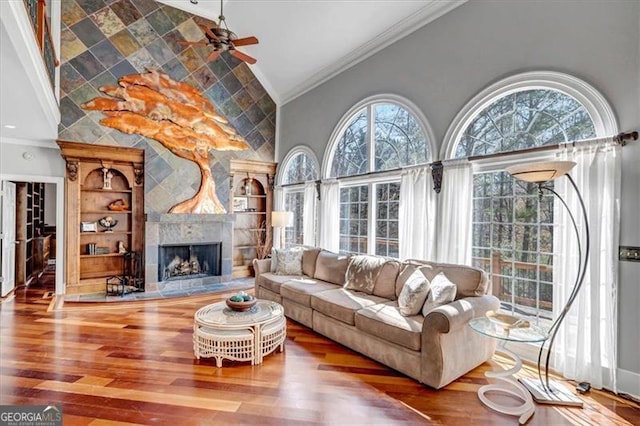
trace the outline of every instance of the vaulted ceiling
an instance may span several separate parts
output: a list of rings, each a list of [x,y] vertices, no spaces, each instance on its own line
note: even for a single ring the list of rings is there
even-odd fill
[[[255,35],[261,42],[257,45],[240,48],[258,60],[251,68],[278,104],[283,104],[327,80],[341,71],[371,55],[413,31],[465,2],[466,0],[443,1],[439,0],[395,0],[391,1],[369,0],[224,0],[224,13],[228,27],[240,37]],[[195,5],[188,0],[158,0],[164,3],[212,20],[217,20],[220,10],[220,0],[197,0]]]
[[[258,60],[257,64],[250,67],[277,104],[282,105],[329,79],[343,70],[371,55],[467,1],[463,0],[396,0],[390,1],[368,0],[224,0],[224,13],[229,28],[240,37],[255,35],[261,42],[256,46],[245,46],[240,49]],[[9,139],[50,140],[57,138],[57,130],[40,104],[42,97],[34,93],[33,74],[18,53],[24,54],[23,48],[16,50],[17,45],[5,31],[7,22],[3,21],[0,62],[2,101],[0,107],[0,135],[5,141]],[[157,0],[163,3],[212,20],[217,20],[220,10],[220,0],[192,0],[198,3],[193,5],[190,0]],[[17,129],[6,129],[5,124],[17,125]]]

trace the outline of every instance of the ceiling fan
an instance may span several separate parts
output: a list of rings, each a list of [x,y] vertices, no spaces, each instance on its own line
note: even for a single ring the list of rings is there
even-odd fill
[[[209,61],[213,61],[217,59],[223,51],[227,51],[233,56],[240,60],[254,65],[258,60],[244,53],[237,50],[237,46],[243,46],[256,44],[260,43],[255,36],[241,38],[237,38],[236,34],[228,29],[223,11],[223,0],[221,0],[220,12],[218,24],[214,21],[211,28],[203,24],[197,24],[204,31],[207,41],[198,42],[184,41],[178,42],[183,45],[194,46],[202,46],[213,45],[214,49],[205,60]]]

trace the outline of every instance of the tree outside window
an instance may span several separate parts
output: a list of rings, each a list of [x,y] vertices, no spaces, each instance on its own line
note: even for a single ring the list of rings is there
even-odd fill
[[[344,253],[366,253],[392,257],[399,257],[399,236],[398,227],[400,180],[400,171],[403,167],[426,163],[428,159],[428,145],[423,126],[409,109],[396,102],[372,102],[358,110],[351,116],[331,151],[330,176],[345,180],[340,189],[340,251]]]
[[[488,271],[492,281],[494,294],[501,300],[503,309],[516,313],[550,319],[553,303],[553,267],[554,197],[545,192],[540,198],[536,185],[516,180],[503,171],[477,173],[474,175],[472,257],[474,265]],[[559,91],[548,89],[530,89],[508,94],[497,99],[479,113],[464,131],[454,152],[458,158],[524,149],[595,137],[596,133],[593,122],[586,109],[572,97]],[[493,166],[497,169],[502,168],[498,159]]]

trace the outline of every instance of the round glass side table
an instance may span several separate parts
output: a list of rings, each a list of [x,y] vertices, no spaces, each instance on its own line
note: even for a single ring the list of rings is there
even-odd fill
[[[529,343],[544,342],[549,337],[544,329],[531,325],[525,328],[506,329],[486,317],[479,317],[471,320],[468,324],[474,331],[499,340],[497,351],[511,358],[514,363],[513,367],[507,370],[486,372],[484,376],[501,380],[501,383],[490,384],[482,386],[478,391],[478,397],[486,406],[498,412],[509,415],[519,416],[519,423],[524,424],[533,415],[535,408],[532,397],[528,390],[512,376],[522,368],[522,361],[520,357],[511,351],[507,350],[504,346],[509,342],[520,342]],[[486,394],[488,392],[498,392],[513,396],[522,401],[522,405],[508,406],[499,404],[490,400]]]

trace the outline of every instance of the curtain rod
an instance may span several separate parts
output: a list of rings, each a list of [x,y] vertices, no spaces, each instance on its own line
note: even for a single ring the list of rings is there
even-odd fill
[[[606,139],[607,137],[603,138],[595,138],[576,141],[561,142],[557,144],[535,147],[512,151],[481,155],[478,155],[467,157],[467,161],[483,160],[493,158],[499,158],[505,156],[517,155],[522,154],[536,152],[540,152],[558,149],[571,145],[575,146],[579,143],[583,143],[600,139]],[[626,145],[627,141],[634,141],[638,139],[638,134],[637,130],[632,132],[620,133],[617,135],[609,137],[611,141],[624,146]],[[444,160],[445,164],[448,160]]]
[[[444,164],[450,164],[466,160],[473,161],[528,153],[549,151],[562,148],[572,144],[583,143],[600,139],[607,139],[606,138],[597,138],[564,142],[556,144],[523,149],[520,150],[473,156],[462,158],[448,159],[414,165],[381,171],[373,172],[368,172],[356,175],[346,176],[342,178],[355,178],[365,177],[372,174],[391,173],[405,170],[409,170],[417,168],[428,167],[439,169]],[[623,132],[614,136],[610,136],[612,142],[625,146],[628,141],[637,141],[639,136],[638,131]],[[309,182],[313,182],[317,184],[322,182],[322,178],[317,180],[291,184],[285,184],[279,187],[284,188],[291,186],[302,185]],[[333,179],[341,179],[339,178],[330,178]]]

